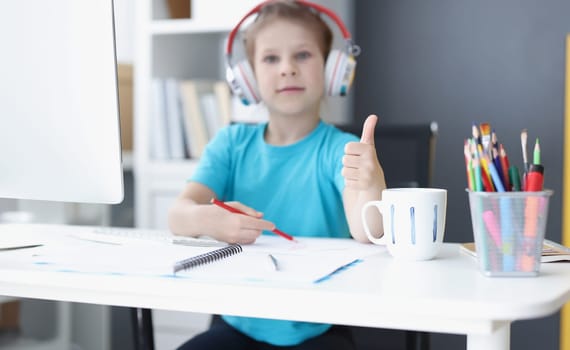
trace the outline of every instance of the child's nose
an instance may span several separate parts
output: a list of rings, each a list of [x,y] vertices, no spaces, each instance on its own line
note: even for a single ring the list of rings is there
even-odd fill
[[[281,68],[281,76],[285,77],[285,76],[289,75],[294,76],[297,74],[297,69],[294,63],[290,61],[284,61]]]

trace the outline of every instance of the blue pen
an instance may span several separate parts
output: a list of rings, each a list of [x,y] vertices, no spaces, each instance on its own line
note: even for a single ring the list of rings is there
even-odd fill
[[[322,277],[319,278],[312,283],[316,283],[314,284],[320,283],[329,279],[334,275],[339,273],[344,270],[345,270],[354,265],[363,261],[364,260],[358,259],[356,259],[348,263],[337,268],[331,272]]]

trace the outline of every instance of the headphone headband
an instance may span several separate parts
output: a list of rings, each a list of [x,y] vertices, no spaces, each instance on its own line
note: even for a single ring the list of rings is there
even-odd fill
[[[358,55],[359,51],[359,47],[353,45],[351,35],[343,22],[333,11],[321,5],[303,0],[296,0],[295,2],[314,9],[321,13],[325,14],[335,22],[341,31],[344,39],[347,41],[348,50],[350,54]],[[226,56],[229,63],[232,52],[234,38],[243,22],[253,14],[260,12],[261,8],[267,4],[276,1],[274,0],[267,0],[257,5],[246,14],[237,24],[228,35],[226,46]]]

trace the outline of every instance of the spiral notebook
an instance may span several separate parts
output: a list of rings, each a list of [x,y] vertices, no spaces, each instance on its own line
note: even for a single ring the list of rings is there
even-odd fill
[[[201,254],[176,262],[173,267],[173,274],[177,273],[178,271],[190,269],[198,266],[208,264],[228,257],[239,253],[243,251],[242,247],[238,244],[230,244],[230,245],[205,253]]]
[[[4,251],[0,255],[0,262],[5,263],[17,263],[32,267],[37,270],[116,275],[149,276],[164,276],[172,277],[176,272],[188,269],[199,270],[194,267],[209,263],[227,258],[242,251],[241,245],[226,245],[222,247],[206,246],[199,244],[195,246],[174,244],[164,241],[141,239],[124,240],[119,244],[110,241],[85,239],[76,237],[65,232],[55,232],[53,236],[59,235],[57,239],[36,248]]]

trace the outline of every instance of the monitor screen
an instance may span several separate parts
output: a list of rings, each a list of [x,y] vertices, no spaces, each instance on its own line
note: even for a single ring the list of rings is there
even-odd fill
[[[0,1],[0,44],[2,51],[0,58],[0,198],[11,198],[94,203],[117,203],[123,200],[123,187],[121,158],[113,6],[112,0],[28,0],[28,1]]]

